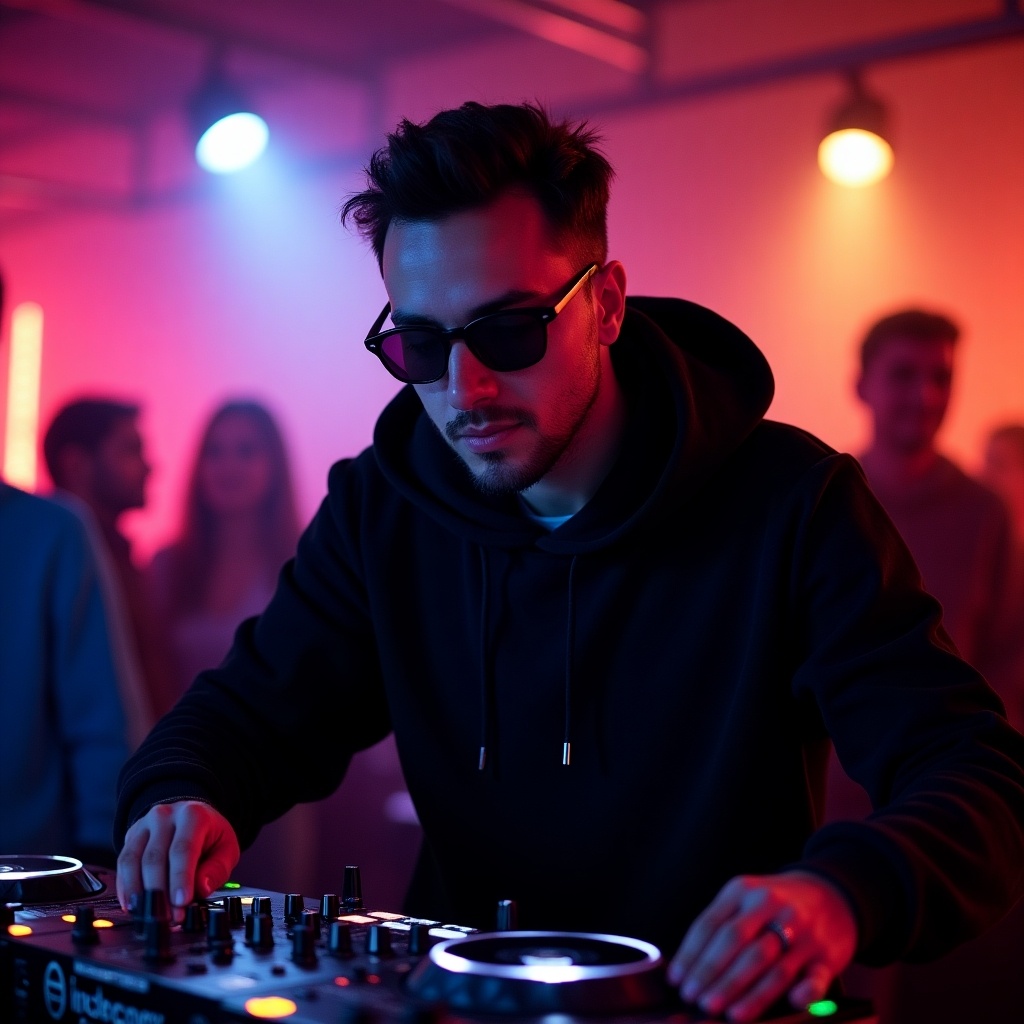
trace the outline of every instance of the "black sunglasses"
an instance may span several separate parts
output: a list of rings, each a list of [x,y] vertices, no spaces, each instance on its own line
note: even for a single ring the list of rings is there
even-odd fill
[[[447,373],[452,343],[460,338],[483,365],[494,371],[506,372],[524,369],[539,362],[546,352],[547,327],[599,268],[599,264],[593,262],[573,278],[555,304],[549,307],[515,307],[481,316],[461,328],[446,329],[425,325],[393,328],[377,334],[391,310],[390,302],[386,305],[364,341],[366,348],[378,357],[389,372],[403,383],[422,384],[435,382]]]

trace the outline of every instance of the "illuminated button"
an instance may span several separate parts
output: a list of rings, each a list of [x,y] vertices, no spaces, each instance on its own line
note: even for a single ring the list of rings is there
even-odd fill
[[[250,897],[241,897],[241,902],[243,906],[249,906],[253,903],[254,897],[248,896]]]
[[[353,924],[359,924],[370,925],[375,924],[378,922],[373,918],[361,915],[356,915],[344,915],[339,918],[339,920]]]
[[[96,919],[93,923],[93,927],[97,929],[105,929],[114,927],[114,922],[107,919]]]
[[[9,934],[15,937],[24,937],[32,934],[32,928],[26,925],[16,924],[9,925],[7,930]]]
[[[403,915],[385,912],[373,912],[368,916],[383,921],[404,921],[405,919]]]
[[[64,914],[61,918],[64,922],[72,924],[76,922],[76,916],[73,914]]]
[[[831,1016],[838,1012],[838,1006],[833,1000],[825,999],[812,1003],[807,1006],[807,1012],[814,1017],[826,1017]]]
[[[233,881],[229,881],[224,884],[222,888],[226,890],[235,890],[241,888],[241,884]]]
[[[256,997],[247,1000],[244,1005],[247,1013],[254,1017],[265,1019],[282,1019],[293,1015],[298,1009],[297,1004],[291,1000],[276,996]]]

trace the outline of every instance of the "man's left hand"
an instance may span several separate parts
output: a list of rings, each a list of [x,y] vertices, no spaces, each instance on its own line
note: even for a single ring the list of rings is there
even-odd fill
[[[754,1020],[785,994],[794,1007],[801,1008],[824,997],[834,979],[850,962],[857,947],[857,927],[853,913],[845,897],[825,879],[807,872],[794,871],[764,876],[739,876],[731,879],[692,924],[668,969],[668,978],[686,1002],[698,1004],[704,1012],[738,1022]]]

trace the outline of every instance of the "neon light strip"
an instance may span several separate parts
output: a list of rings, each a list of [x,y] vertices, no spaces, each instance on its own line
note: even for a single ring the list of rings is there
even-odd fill
[[[13,309],[4,464],[4,476],[10,483],[28,490],[35,489],[37,474],[37,438],[43,333],[43,310],[37,303],[22,303]]]

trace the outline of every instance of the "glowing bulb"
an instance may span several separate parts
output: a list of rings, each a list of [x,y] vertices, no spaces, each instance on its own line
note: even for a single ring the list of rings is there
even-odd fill
[[[848,128],[831,133],[821,142],[818,152],[819,167],[830,180],[848,187],[865,187],[880,181],[890,173],[894,162],[893,150],[887,141],[880,136],[860,128]]]
[[[196,146],[196,158],[201,167],[213,173],[223,174],[236,172],[250,165],[262,154],[268,142],[269,130],[263,118],[251,113],[233,113],[217,121],[202,134]]]

